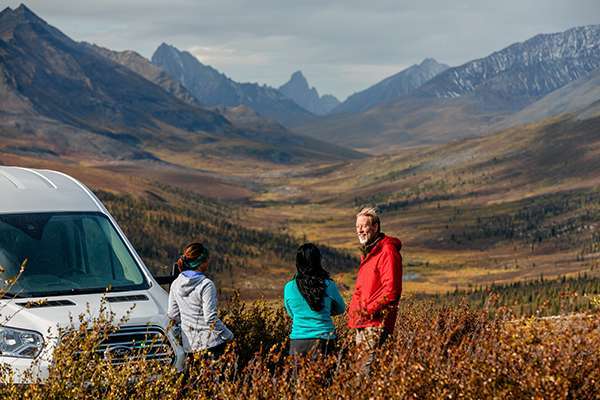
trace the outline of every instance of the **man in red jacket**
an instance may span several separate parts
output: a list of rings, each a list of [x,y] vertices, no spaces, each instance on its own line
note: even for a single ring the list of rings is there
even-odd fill
[[[368,355],[364,366],[368,372],[374,355],[375,349],[380,346],[393,331],[397,314],[397,308],[401,293],[402,285],[402,260],[400,252],[401,246],[401,240],[386,235],[381,232],[380,221],[375,208],[364,208],[356,215],[356,229],[362,252],[361,262],[359,268],[355,288],[348,311],[348,326],[357,330],[355,338],[357,345],[362,346]]]

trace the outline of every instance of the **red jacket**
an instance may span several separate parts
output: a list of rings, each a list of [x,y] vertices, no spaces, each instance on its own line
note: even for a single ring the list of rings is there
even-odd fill
[[[402,258],[400,253],[401,243],[399,239],[388,236],[382,234],[382,238],[374,246],[367,255],[362,257],[357,277],[355,288],[349,308],[348,327],[353,328],[376,327],[384,326],[389,333],[393,331],[397,313],[397,307],[402,288]]]

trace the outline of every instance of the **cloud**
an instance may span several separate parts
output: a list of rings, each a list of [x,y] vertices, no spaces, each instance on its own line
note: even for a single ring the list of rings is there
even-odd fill
[[[222,47],[216,47],[194,46],[187,50],[202,62],[202,63],[211,65],[228,66],[228,67],[244,65],[245,66],[264,66],[269,64],[269,57],[265,54],[244,52],[237,49]]]

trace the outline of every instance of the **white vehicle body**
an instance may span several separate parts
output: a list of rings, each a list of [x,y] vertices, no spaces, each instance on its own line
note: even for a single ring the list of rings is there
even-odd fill
[[[0,300],[0,363],[11,366],[17,382],[22,380],[22,374],[34,364],[37,375],[43,379],[47,375],[53,352],[59,341],[59,331],[77,322],[79,315],[97,318],[102,305],[113,314],[116,321],[129,314],[124,323],[100,351],[117,354],[125,354],[137,344],[161,343],[154,358],[182,369],[185,357],[181,347],[170,329],[166,313],[168,294],[155,280],[113,218],[93,193],[78,181],[60,172],[0,166],[0,293],[5,294]],[[25,267],[20,279],[12,286],[2,282],[16,273],[25,260]]]

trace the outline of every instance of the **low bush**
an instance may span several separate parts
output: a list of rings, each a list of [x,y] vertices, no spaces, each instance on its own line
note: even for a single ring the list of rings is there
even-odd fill
[[[105,317],[88,323],[84,318],[54,353],[54,362],[47,381],[24,386],[11,384],[7,377],[0,389],[0,398],[50,399],[84,398],[123,399],[127,398],[170,399],[194,398],[207,399],[260,399],[291,398],[298,399],[453,398],[477,399],[488,398],[592,399],[600,392],[600,313],[574,314],[548,318],[517,318],[507,309],[474,308],[465,304],[443,304],[429,300],[409,299],[403,301],[400,307],[395,334],[380,349],[368,376],[357,361],[360,355],[353,343],[352,333],[344,327],[344,316],[337,319],[340,352],[327,358],[315,361],[287,357],[286,348],[290,322],[280,306],[264,302],[244,303],[235,298],[222,309],[221,317],[237,336],[223,357],[215,361],[199,356],[186,375],[171,366],[142,359],[116,365],[97,355],[93,348],[114,328]]]

